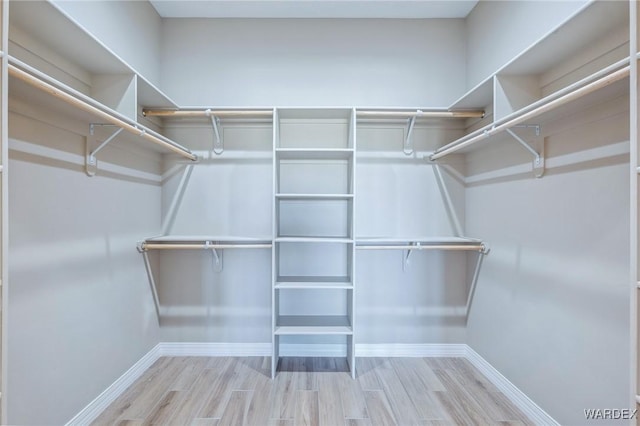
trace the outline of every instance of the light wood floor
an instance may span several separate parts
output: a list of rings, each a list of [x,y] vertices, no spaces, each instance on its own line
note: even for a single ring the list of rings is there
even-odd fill
[[[161,358],[96,419],[95,425],[128,425],[151,424],[184,425],[251,425],[268,426],[319,425],[342,426],[391,425],[526,425],[532,424],[517,408],[467,361],[461,358],[357,358],[357,380],[351,379],[344,359],[328,358],[282,358],[276,380],[269,379],[269,357],[221,358],[193,357]]]

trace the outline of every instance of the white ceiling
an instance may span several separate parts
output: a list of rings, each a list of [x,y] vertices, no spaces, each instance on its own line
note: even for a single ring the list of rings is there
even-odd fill
[[[161,17],[170,18],[353,18],[465,18],[479,0],[149,0]]]

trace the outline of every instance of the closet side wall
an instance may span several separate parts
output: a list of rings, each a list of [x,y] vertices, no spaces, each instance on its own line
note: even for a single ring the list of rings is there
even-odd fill
[[[480,1],[466,19],[466,80],[467,90],[472,88],[495,72],[501,67],[584,6],[587,0],[577,0],[573,1]]]
[[[571,116],[561,116],[543,129],[546,141],[547,169],[543,178],[535,179],[531,170],[531,157],[513,141],[469,155],[466,200],[466,224],[468,233],[490,243],[491,251],[485,260],[476,291],[467,331],[469,345],[508,379],[561,424],[587,424],[584,409],[628,408],[629,370],[629,308],[628,275],[629,261],[628,96],[624,95]]]
[[[157,86],[159,82],[159,63],[162,20],[150,3],[146,1],[108,1],[104,0],[90,1],[67,1],[53,0],[54,4],[78,23],[152,83]]]
[[[459,19],[412,20],[294,19],[171,19],[163,21],[163,37],[161,63],[162,88],[180,105],[223,106],[394,106],[439,107],[450,104],[464,89],[464,21]]]
[[[10,125],[9,249],[11,253],[9,271],[7,424],[65,424],[158,343],[157,319],[142,257],[136,250],[135,242],[160,232],[160,154],[127,149],[115,141],[99,153],[97,176],[90,178],[84,174],[84,136],[88,130],[84,123],[77,123],[59,114],[14,100],[11,104]],[[123,167],[106,172],[107,163]]]

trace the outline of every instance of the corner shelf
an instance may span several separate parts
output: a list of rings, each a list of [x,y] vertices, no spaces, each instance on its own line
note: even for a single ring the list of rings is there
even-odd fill
[[[533,168],[537,178],[544,174],[544,141],[540,134],[541,125],[560,119],[564,115],[570,115],[589,105],[596,105],[628,92],[628,83],[619,80],[627,79],[629,73],[628,42],[628,2],[591,1],[477,85],[450,106],[452,110],[465,108],[490,107],[492,120],[477,121],[468,126],[468,134],[439,148],[429,158],[433,161],[455,152],[467,153],[483,145],[480,141],[517,141],[534,156]],[[536,127],[535,137],[528,133],[526,138],[510,131],[515,126]]]
[[[35,69],[9,56],[10,92],[13,98],[26,99],[31,104],[35,103],[40,106],[87,123],[87,132],[90,125],[99,119],[103,120],[128,132],[133,135],[133,141],[140,140],[145,140],[152,143],[149,147],[160,148],[160,152],[170,151],[194,161],[198,158],[188,149],[104,105]],[[87,145],[87,155],[95,149]]]

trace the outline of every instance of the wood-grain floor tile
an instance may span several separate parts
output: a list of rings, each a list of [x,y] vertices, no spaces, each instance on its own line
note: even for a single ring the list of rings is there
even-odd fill
[[[318,391],[301,390],[297,390],[296,395],[294,425],[297,426],[319,426]]]
[[[397,425],[395,417],[385,394],[384,391],[364,391],[365,399],[370,419],[372,424],[386,426]]]
[[[184,425],[190,424],[194,420],[209,397],[209,392],[211,385],[217,381],[221,375],[221,372],[213,369],[204,369],[191,388],[185,395],[175,412],[168,422],[169,424]]]
[[[340,395],[340,387],[337,378],[337,376],[345,373],[318,373],[317,377],[319,410],[319,424],[322,426],[331,426],[338,425],[344,422],[345,416],[343,408],[343,401]]]
[[[345,426],[373,426],[370,419],[356,419],[350,418],[352,419],[345,419]]]
[[[184,397],[184,392],[178,391],[168,391],[165,395],[154,408],[149,415],[145,418],[144,425],[159,425],[168,424],[169,420],[178,408]]]
[[[248,407],[252,397],[253,391],[232,391],[227,404],[220,419],[218,426],[243,426],[246,420]]]

